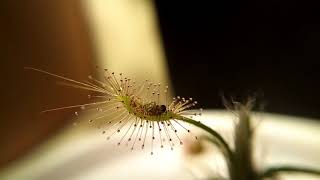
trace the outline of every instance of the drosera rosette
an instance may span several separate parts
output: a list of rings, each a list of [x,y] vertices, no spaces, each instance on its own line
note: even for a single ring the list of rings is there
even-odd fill
[[[229,145],[225,140],[218,132],[197,120],[193,116],[199,116],[202,112],[192,110],[198,103],[191,98],[185,98],[177,96],[171,100],[168,96],[168,86],[163,87],[160,83],[154,83],[147,80],[139,84],[129,78],[125,77],[122,73],[116,74],[105,69],[103,70],[104,80],[99,80],[89,75],[87,81],[79,81],[42,70],[30,67],[25,67],[25,69],[32,70],[39,72],[64,80],[63,85],[90,91],[88,97],[91,102],[84,104],[60,107],[43,111],[47,112],[66,109],[78,109],[73,113],[77,116],[82,112],[89,111],[93,111],[94,116],[87,121],[96,126],[106,138],[108,140],[116,134],[120,134],[120,138],[117,142],[118,146],[124,144],[133,150],[137,147],[141,149],[146,149],[150,142],[150,155],[154,154],[154,147],[158,141],[161,148],[168,147],[173,150],[176,145],[183,145],[180,129],[189,134],[200,143],[207,142],[216,146],[218,151],[220,151],[227,166],[228,174],[228,179],[251,179],[256,180],[273,177],[282,172],[296,172],[313,174],[320,176],[320,170],[289,166],[272,167],[261,172],[257,172],[252,160],[252,141],[254,134],[254,129],[251,123],[251,110],[254,105],[254,99],[250,99],[244,103],[234,101],[228,102],[224,99],[224,103],[231,112],[236,115],[238,120],[235,125],[233,142],[234,148],[231,149]],[[184,122],[188,123],[197,127],[205,132],[199,138],[185,126]],[[214,172],[218,179],[222,178],[221,174]]]
[[[197,105],[197,101],[195,101],[191,98],[186,98],[178,96],[169,101],[168,92],[168,86],[162,87],[160,83],[154,83],[148,80],[138,84],[133,80],[123,75],[123,73],[117,74],[106,69],[103,70],[104,80],[99,80],[90,75],[87,81],[79,81],[52,73],[43,70],[30,67],[25,67],[25,69],[32,70],[39,72],[64,80],[61,84],[81,89],[90,91],[88,97],[91,102],[83,104],[68,106],[45,110],[42,112],[47,112],[68,109],[77,109],[74,113],[77,117],[81,113],[87,111],[94,111],[94,116],[87,121],[94,124],[108,140],[116,134],[120,134],[121,137],[117,143],[119,146],[124,144],[133,150],[139,146],[143,150],[149,142],[151,145],[151,154],[154,154],[153,149],[155,145],[155,141],[159,142],[161,148],[168,146],[172,151],[177,144],[182,145],[181,134],[181,130],[185,131],[196,139],[198,138],[181,122],[187,122],[193,124],[202,124],[198,121],[192,120],[193,116],[201,116],[202,108],[198,111],[189,111]]]

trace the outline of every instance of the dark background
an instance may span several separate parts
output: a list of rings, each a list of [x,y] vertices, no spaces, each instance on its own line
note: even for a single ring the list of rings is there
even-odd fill
[[[257,0],[245,1],[227,1],[186,2],[175,4],[170,1],[156,1],[161,30],[173,84],[177,95],[196,97],[204,108],[223,108],[220,95],[222,93],[226,96],[241,100],[249,96],[256,96],[258,101],[257,106],[264,106],[263,111],[288,114],[311,117],[320,117],[320,91],[319,78],[320,40],[319,5],[307,1],[281,0],[261,1]]]

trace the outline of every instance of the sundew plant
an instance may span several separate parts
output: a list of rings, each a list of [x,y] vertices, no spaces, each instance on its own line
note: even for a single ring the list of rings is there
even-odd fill
[[[153,149],[157,141],[161,148],[167,146],[173,149],[178,144],[183,145],[180,130],[183,130],[195,138],[198,142],[207,141],[218,147],[222,154],[226,162],[228,169],[228,177],[212,177],[212,179],[251,180],[256,180],[268,178],[277,178],[278,174],[290,172],[314,174],[320,178],[320,170],[314,169],[309,169],[304,167],[286,166],[272,167],[261,171],[257,171],[253,163],[252,150],[252,139],[254,135],[254,129],[251,124],[250,117],[250,111],[255,103],[252,98],[243,103],[233,101],[229,102],[223,99],[226,106],[232,112],[237,115],[238,120],[235,126],[233,149],[218,132],[204,124],[194,119],[194,116],[200,116],[203,109],[193,110],[197,105],[197,101],[192,98],[186,98],[178,96],[174,98],[168,98],[168,86],[163,86],[159,83],[154,83],[147,80],[141,83],[137,83],[133,79],[126,77],[121,73],[117,74],[106,69],[103,70],[104,80],[99,80],[90,75],[86,81],[79,81],[39,69],[29,67],[25,67],[26,70],[32,70],[52,76],[64,81],[64,85],[70,86],[81,89],[87,90],[93,92],[87,97],[93,102],[83,104],[68,106],[45,110],[42,112],[47,112],[68,109],[76,109],[74,113],[77,115],[83,111],[95,111],[94,116],[87,121],[90,123],[94,123],[108,139],[112,138],[115,134],[122,134],[116,145],[129,144],[131,149],[139,148],[143,149],[148,147],[152,156],[154,153]],[[207,134],[198,137],[185,126],[182,122],[186,122],[203,130]]]

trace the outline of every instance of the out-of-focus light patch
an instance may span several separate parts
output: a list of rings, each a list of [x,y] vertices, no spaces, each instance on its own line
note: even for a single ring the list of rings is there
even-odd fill
[[[283,180],[281,179],[288,180],[319,180],[319,176],[304,174],[295,173],[292,173],[288,174],[278,175],[278,179]]]
[[[207,146],[207,152],[199,157],[191,157],[182,152],[183,146],[177,145],[172,152],[168,146],[162,149],[157,141],[154,151],[154,155],[150,155],[150,141],[144,150],[137,148],[131,151],[129,147],[123,146],[117,147],[116,143],[122,136],[115,136],[111,141],[107,141],[100,131],[88,131],[87,128],[77,127],[68,128],[62,131],[55,137],[35,150],[25,158],[11,164],[12,165],[0,171],[0,180],[22,180],[27,179],[40,180],[44,179],[49,180],[63,179],[73,180],[92,179],[168,179],[192,179],[195,177],[206,177],[206,173],[214,172],[216,170],[223,175],[225,175],[224,161],[213,146]],[[306,166],[315,168],[319,168],[320,160],[318,153],[320,150],[320,123],[316,121],[302,118],[263,113],[251,117],[255,121],[262,120],[256,128],[257,132],[254,142],[255,144],[255,161],[260,169],[280,164],[287,165]],[[198,119],[220,132],[225,136],[233,136],[231,127],[235,118],[230,112],[222,111],[203,111],[203,117]],[[284,179],[305,179],[311,176],[290,174],[292,175],[283,175]],[[197,135],[202,132],[193,127],[192,132]],[[87,117],[83,116],[83,123],[87,123]],[[187,132],[185,137],[181,138],[192,138]]]
[[[136,179],[156,179],[160,180],[167,179],[165,180],[186,179],[191,179],[190,174],[186,173],[184,168],[182,168],[179,155],[181,151],[162,150],[152,155],[145,151],[139,150],[138,152],[128,156],[122,157],[121,156],[115,161],[95,169],[95,170],[87,174],[79,176],[81,178],[76,178],[73,180],[99,179],[117,179],[121,180]]]
[[[291,164],[289,165],[298,166],[315,167],[319,169],[320,159],[319,153],[320,151],[320,125],[319,120],[306,119],[302,117],[296,117],[280,115],[271,114],[267,114],[259,115],[260,119],[262,116],[262,121],[259,126],[256,135],[255,143],[256,147],[256,152],[260,153],[260,156],[256,155],[256,161],[265,162],[260,164],[260,168],[262,169],[270,166],[276,164],[281,165]]]
[[[149,0],[139,0],[135,1],[121,0],[83,0],[83,5],[93,39],[94,46],[98,62],[96,63],[101,67],[106,68],[119,73],[121,72],[130,76],[135,80],[140,81],[146,80],[146,78],[150,80],[163,83],[171,88],[170,83],[167,66],[165,59],[163,50],[155,12],[153,5],[153,1]]]

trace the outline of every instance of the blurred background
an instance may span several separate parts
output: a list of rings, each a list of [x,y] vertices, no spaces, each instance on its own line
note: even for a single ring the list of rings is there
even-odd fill
[[[320,89],[319,80],[320,34],[319,13],[316,4],[306,1],[289,0],[273,1],[259,1],[255,0],[239,1],[187,2],[174,3],[170,1],[126,0],[113,1],[65,0],[47,1],[33,0],[26,2],[3,0],[0,4],[1,32],[0,30],[1,94],[0,145],[0,166],[4,167],[10,162],[26,154],[42,142],[58,132],[73,118],[73,111],[61,111],[45,115],[38,115],[42,110],[54,107],[83,103],[87,102],[86,93],[75,89],[57,86],[54,79],[40,74],[24,70],[23,67],[28,66],[43,69],[75,79],[82,80],[89,74],[96,74],[95,65],[119,72],[124,72],[135,77],[139,80],[152,79],[169,85],[173,94],[196,98],[205,109],[222,109],[221,94],[241,99],[251,95],[258,97],[258,105],[264,105],[263,111],[316,118],[320,118]]]
[[[320,118],[319,104],[320,80],[320,51],[320,33],[319,12],[316,5],[309,1],[285,0],[275,1],[237,0],[206,2],[197,3],[191,2],[175,3],[163,1],[156,1],[158,15],[167,59],[173,84],[176,92],[185,96],[195,96],[205,107],[214,108],[223,108],[219,95],[223,93],[228,96],[243,97],[256,94],[261,103],[265,104],[264,111]]]

